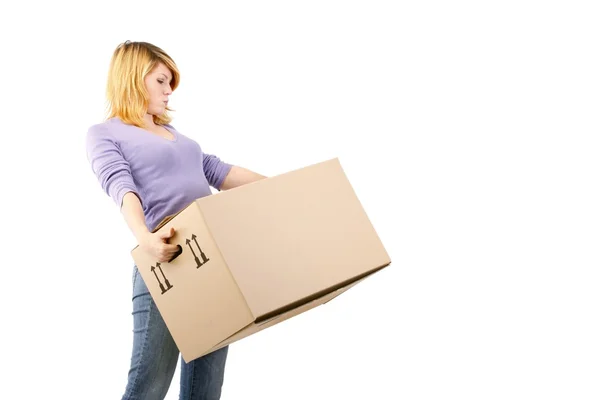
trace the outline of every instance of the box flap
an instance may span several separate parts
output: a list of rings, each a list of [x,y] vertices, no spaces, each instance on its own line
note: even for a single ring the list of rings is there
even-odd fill
[[[252,312],[257,318],[262,318],[329,288],[374,270],[390,263],[389,257],[344,172],[337,158],[196,200],[208,226]]]
[[[186,208],[190,206],[188,205],[178,212],[167,216],[163,218],[159,224],[152,230],[152,233],[156,232],[161,228],[167,223],[178,215],[186,209]],[[194,202],[190,203],[191,204]]]
[[[164,218],[161,221],[151,232],[154,233],[158,231],[161,228],[168,222],[176,216],[178,214],[173,214]]]
[[[377,270],[350,282],[345,285],[316,298],[297,306],[282,313],[273,316],[266,320],[256,322],[250,325],[219,343],[207,352],[208,353],[215,351],[225,346],[270,327],[280,323],[300,314],[330,301],[380,270]]]

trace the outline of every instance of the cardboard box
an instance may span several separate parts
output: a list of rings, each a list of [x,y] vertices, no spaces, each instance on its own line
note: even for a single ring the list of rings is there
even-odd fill
[[[185,361],[190,361],[329,301],[372,274],[390,264],[390,259],[343,170],[339,159],[330,160],[198,199],[176,214],[165,218],[154,231],[175,228],[175,236],[168,241],[182,246],[182,253],[169,263],[159,263],[138,247],[132,250],[134,260]]]

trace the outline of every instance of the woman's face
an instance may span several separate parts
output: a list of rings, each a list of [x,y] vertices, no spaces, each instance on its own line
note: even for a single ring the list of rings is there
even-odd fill
[[[173,93],[170,84],[172,77],[171,71],[162,63],[160,63],[144,78],[146,89],[150,97],[148,107],[147,113],[153,115],[161,115],[165,112],[168,102],[169,96]]]

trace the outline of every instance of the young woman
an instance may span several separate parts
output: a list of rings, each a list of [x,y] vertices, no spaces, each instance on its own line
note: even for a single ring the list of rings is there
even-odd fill
[[[165,216],[178,212],[194,200],[211,194],[209,185],[219,190],[226,190],[266,177],[247,169],[224,162],[217,156],[203,152],[199,144],[176,130],[170,123],[168,98],[180,83],[180,74],[175,62],[160,48],[150,43],[126,41],[118,46],[114,52],[110,63],[107,87],[109,114],[106,120],[89,128],[86,138],[87,158],[103,189],[115,202],[140,246],[161,262],[169,262],[178,250],[177,245],[167,243],[175,230],[159,235],[151,232]],[[123,400],[148,400],[163,399],[168,391],[177,363],[179,352],[135,264],[133,274],[133,345],[128,379]],[[208,400],[220,398],[228,346],[188,363],[181,361],[180,399]]]

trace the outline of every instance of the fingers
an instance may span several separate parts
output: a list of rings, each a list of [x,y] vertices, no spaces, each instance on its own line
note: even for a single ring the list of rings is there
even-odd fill
[[[171,228],[163,232],[157,233],[160,239],[155,248],[155,254],[159,262],[168,262],[173,259],[174,255],[180,251],[180,247],[175,244],[169,244],[168,239],[172,238],[175,234],[175,230],[172,226]]]
[[[179,252],[179,247],[178,245],[170,244],[163,244],[159,247],[158,254],[158,260],[161,262],[167,262],[171,260],[175,254]]]
[[[172,227],[167,231],[161,232],[160,234],[160,238],[162,239],[166,239],[170,238],[174,235],[175,231],[176,230]]]

